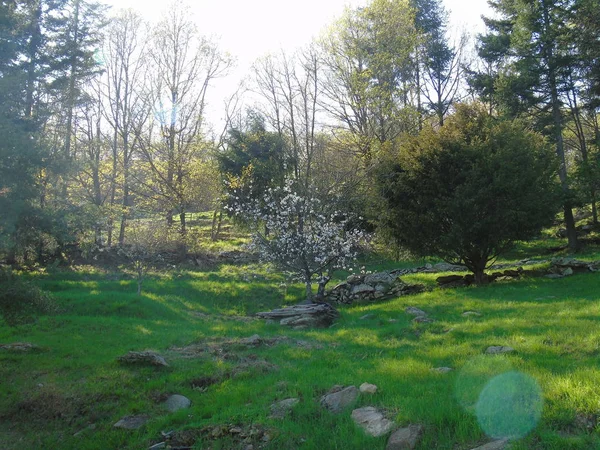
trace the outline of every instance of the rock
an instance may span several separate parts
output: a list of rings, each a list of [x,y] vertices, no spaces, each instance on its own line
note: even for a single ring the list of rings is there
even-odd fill
[[[377,272],[379,273],[368,274],[364,279],[364,283],[368,285],[374,286],[379,284],[380,285],[392,285],[396,281],[397,277],[393,275],[388,272]]]
[[[433,269],[438,272],[456,272],[465,271],[467,270],[465,266],[452,264],[444,262],[443,262],[433,265]]]
[[[140,428],[148,422],[149,418],[147,415],[133,415],[131,416],[126,416],[122,418],[116,423],[112,427],[132,430]]]
[[[375,317],[375,314],[371,313],[369,313],[360,317],[359,320],[363,320],[370,319]]]
[[[0,349],[3,350],[18,352],[31,352],[40,350],[40,347],[38,345],[26,342],[13,342],[15,343],[4,344],[0,344]]]
[[[174,412],[183,409],[189,408],[191,405],[191,401],[187,397],[180,395],[176,394],[170,396],[164,403],[164,407],[170,412]]]
[[[155,444],[148,448],[150,449],[147,450],[158,450],[167,448],[167,443],[165,442],[161,442],[156,444]]]
[[[145,351],[139,352],[131,351],[124,355],[117,358],[119,362],[126,364],[148,364],[158,366],[168,366],[168,364],[165,360],[164,357],[157,353],[150,351]]]
[[[504,450],[507,446],[509,442],[507,439],[502,439],[498,440],[492,441],[483,445],[472,449],[473,450]]]
[[[256,346],[261,344],[262,343],[262,339],[261,338],[258,334],[255,334],[251,336],[240,340],[240,344],[251,346]]]
[[[443,374],[447,373],[453,370],[452,368],[448,367],[436,367],[438,368],[433,368],[430,370],[438,373]]]
[[[407,307],[406,309],[405,307],[405,312],[408,314],[416,316],[427,316],[427,313],[424,311],[418,308],[414,307]]]
[[[568,267],[561,271],[561,275],[564,276],[568,276],[573,275],[574,272],[572,268],[570,267]]]
[[[300,400],[297,398],[290,398],[283,400],[273,404],[270,406],[271,414],[271,418],[278,419],[283,419]]]
[[[418,424],[412,424],[407,427],[396,430],[390,437],[386,446],[386,450],[404,450],[406,449],[411,450],[415,448],[419,440],[423,430],[423,426]]]
[[[353,274],[349,276],[348,275],[346,282],[349,284],[359,284],[363,282],[364,276],[363,275]]]
[[[372,293],[376,290],[375,289],[374,287],[367,284],[358,284],[353,287],[351,291],[351,294],[355,296],[358,295],[368,293]]]
[[[350,386],[336,392],[324,395],[321,399],[321,405],[333,413],[339,413],[348,406],[356,400],[359,394],[358,389],[354,386]]]
[[[479,317],[482,315],[481,313],[476,311],[473,311],[469,310],[471,311],[466,311],[461,314],[463,317],[467,317],[474,316]]]
[[[500,354],[511,353],[515,351],[512,347],[506,346],[491,346],[486,349],[485,353],[488,354]]]
[[[362,393],[374,394],[377,392],[378,388],[376,385],[368,383],[365,382],[360,385],[359,390]]]
[[[264,319],[277,319],[281,325],[285,325],[293,327],[302,326],[327,327],[331,326],[334,321],[339,315],[338,311],[332,306],[326,303],[312,303],[314,304],[299,305],[278,309],[268,312],[258,312],[257,316]]]
[[[359,426],[369,435],[375,437],[380,437],[390,432],[395,426],[393,422],[385,418],[383,414],[374,407],[365,407],[353,410],[351,416],[355,423]]]

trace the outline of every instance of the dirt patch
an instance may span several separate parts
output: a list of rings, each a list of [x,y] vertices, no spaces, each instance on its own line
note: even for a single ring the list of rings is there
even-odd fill
[[[220,448],[237,449],[244,449],[249,448],[258,449],[265,448],[277,433],[277,430],[259,425],[227,424],[220,424],[216,425],[212,425],[199,429],[192,429],[176,431],[167,435],[163,434],[162,440],[157,442],[165,442],[169,448],[189,448],[196,446],[200,443],[205,444],[200,448],[209,448],[210,442],[215,441],[221,441]]]

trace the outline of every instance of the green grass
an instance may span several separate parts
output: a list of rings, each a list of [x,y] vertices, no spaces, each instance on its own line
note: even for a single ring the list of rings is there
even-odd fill
[[[42,351],[26,354],[0,351],[0,446],[4,449],[142,449],[161,441],[161,432],[174,430],[200,448],[245,448],[228,434],[213,439],[201,430],[208,426],[222,425],[261,428],[270,434],[270,442],[255,442],[255,448],[286,449],[385,449],[386,438],[369,438],[352,423],[350,410],[335,416],[318,405],[319,397],[335,384],[356,385],[369,381],[380,388],[374,396],[360,396],[355,406],[371,405],[387,410],[399,426],[418,422],[426,427],[418,449],[470,449],[490,440],[483,431],[497,429],[514,415],[533,421],[524,437],[514,440],[513,449],[600,449],[598,418],[600,414],[600,276],[591,272],[562,279],[528,278],[480,287],[434,290],[419,295],[341,309],[341,317],[333,327],[323,330],[291,330],[257,320],[242,319],[260,311],[296,302],[302,297],[302,286],[283,287],[284,277],[265,265],[223,265],[210,272],[178,271],[152,275],[144,285],[143,296],[135,296],[135,281],[126,274],[104,272],[90,268],[25,275],[53,294],[62,310],[58,315],[43,317],[35,324],[13,328],[0,325],[0,343],[26,341],[41,345]],[[119,364],[115,359],[130,350],[157,350],[169,361],[169,368],[130,367]],[[112,427],[122,416],[147,413],[152,419],[139,431],[123,431]],[[271,403],[290,397],[302,399],[285,420],[269,419]],[[162,409],[160,401],[174,393],[185,395],[193,401],[192,408],[171,414]],[[234,341],[257,333],[264,338],[287,336],[289,340],[248,349]],[[437,321],[430,324],[414,324],[404,311],[407,306],[419,306]],[[506,259],[513,260],[539,255],[543,244],[523,245]],[[515,390],[523,399],[512,410],[489,382],[493,377],[501,392]],[[483,354],[490,345],[509,345],[517,351],[504,357]],[[366,269],[400,267],[395,263],[374,258],[365,261]],[[415,274],[405,280],[433,285],[437,274]],[[190,357],[175,349],[194,344],[203,350]],[[442,375],[430,370],[444,365],[456,370]],[[465,310],[481,311],[482,317],[462,317]],[[585,258],[600,259],[596,249],[584,253]],[[541,404],[536,404],[535,386],[541,394]],[[199,388],[202,378],[213,383]],[[519,392],[520,386],[531,387],[525,394]],[[523,380],[516,387],[509,382],[513,379]],[[296,340],[306,341],[309,346],[298,346]],[[541,405],[540,418],[533,413]],[[488,416],[496,410],[504,414]]]

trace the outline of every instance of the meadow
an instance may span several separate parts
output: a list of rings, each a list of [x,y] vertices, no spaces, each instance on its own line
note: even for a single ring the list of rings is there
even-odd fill
[[[40,346],[33,351],[0,350],[0,448],[7,449],[145,449],[165,441],[163,448],[260,449],[384,449],[388,437],[368,437],[350,418],[351,409],[370,405],[385,411],[397,425],[422,424],[424,431],[416,449],[467,450],[484,444],[510,427],[510,416],[519,417],[520,425],[512,429],[511,449],[600,449],[598,419],[600,415],[600,278],[596,272],[555,279],[528,277],[481,286],[439,289],[435,285],[436,274],[404,275],[403,281],[423,283],[431,289],[426,292],[375,303],[339,307],[341,316],[331,328],[295,330],[254,318],[254,314],[301,301],[304,287],[290,283],[273,267],[259,263],[220,263],[204,269],[182,266],[150,273],[141,296],[136,295],[136,281],[126,269],[86,266],[28,271],[21,275],[52,294],[60,311],[40,318],[35,323],[12,328],[0,323],[0,343],[27,342]],[[379,386],[374,395],[361,394],[351,408],[333,415],[319,404],[319,399],[335,385],[361,385],[364,381]],[[170,364],[166,367],[124,365],[116,359],[128,351],[156,350]],[[549,239],[521,245],[502,262],[519,260],[525,257],[548,258],[547,248],[556,242]],[[423,261],[395,262],[373,255],[364,261],[365,271],[422,265]],[[191,407],[171,413],[164,409],[163,401],[171,394],[182,394],[192,401]],[[113,427],[123,416],[146,414],[149,422],[135,431]],[[283,419],[271,417],[271,404],[289,397],[300,400]],[[423,309],[435,322],[418,324],[406,310],[410,306]],[[486,348],[496,345],[510,346],[516,351],[505,355],[485,355]],[[600,260],[600,250],[592,245],[577,258]],[[431,369],[448,366],[454,370],[443,374]],[[503,394],[512,390],[517,398],[507,402]],[[466,311],[477,311],[480,315],[462,315]]]

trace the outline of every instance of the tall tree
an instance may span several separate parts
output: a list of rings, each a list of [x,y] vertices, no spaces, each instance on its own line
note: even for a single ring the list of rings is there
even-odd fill
[[[153,65],[153,76],[150,81],[151,85],[150,92],[159,134],[158,139],[148,139],[141,148],[154,178],[151,188],[155,195],[165,203],[167,223],[172,225],[174,212],[179,214],[182,234],[186,231],[185,215],[189,202],[186,194],[191,161],[198,157],[200,151],[207,150],[202,139],[202,128],[205,118],[206,94],[212,81],[216,78],[225,74],[232,64],[231,58],[219,51],[215,43],[204,37],[199,36],[197,28],[190,18],[190,9],[177,2],[168,10],[166,17],[154,27],[149,56]]]
[[[505,70],[499,73],[494,85],[499,99],[499,108],[510,115],[529,115],[535,122],[537,127],[552,139],[560,162],[559,175],[563,191],[564,203],[563,211],[569,246],[572,251],[578,250],[578,242],[572,210],[572,197],[570,189],[565,154],[564,133],[565,126],[564,105],[564,93],[568,85],[568,70],[572,65],[572,55],[565,39],[569,34],[569,16],[573,0],[552,1],[548,0],[496,0],[489,3],[497,13],[498,19],[487,19],[488,34],[481,37],[480,50],[484,55],[494,53],[505,57]]]

